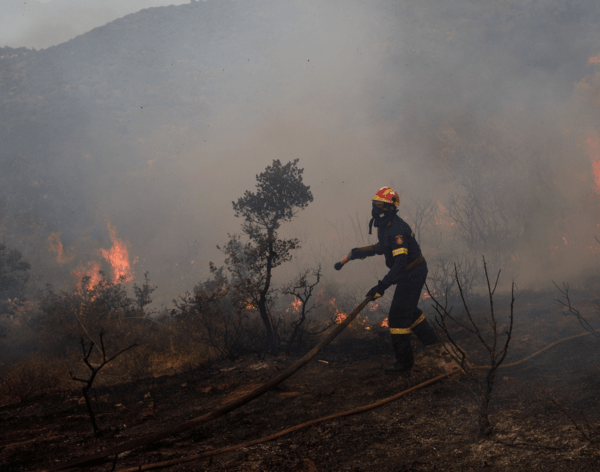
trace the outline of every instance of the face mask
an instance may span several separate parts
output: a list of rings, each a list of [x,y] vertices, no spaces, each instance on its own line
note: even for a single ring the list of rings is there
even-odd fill
[[[374,204],[371,213],[373,218],[377,220],[380,219],[384,218],[385,216],[389,215],[389,212],[387,212],[382,209],[377,207]]]
[[[395,215],[395,211],[387,205],[380,202],[373,202],[373,205],[371,213],[372,214],[372,218],[369,224],[369,234],[372,234],[372,229],[373,223],[377,227],[383,226],[386,223]]]

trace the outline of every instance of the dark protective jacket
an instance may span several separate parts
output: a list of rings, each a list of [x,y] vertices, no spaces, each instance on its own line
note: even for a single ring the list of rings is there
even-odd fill
[[[378,233],[379,245],[386,261],[386,265],[390,270],[382,280],[383,284],[388,287],[393,284],[399,284],[405,282],[408,277],[407,266],[418,259],[421,254],[421,250],[410,227],[403,219],[396,214],[388,224],[378,228]]]
[[[386,265],[390,270],[382,280],[382,284],[387,288],[392,285],[406,282],[408,275],[407,267],[418,259],[421,254],[421,250],[409,225],[401,218],[396,214],[388,223],[378,228],[378,236],[379,242],[375,245],[362,248],[358,248],[352,252],[353,258],[362,258],[377,255],[385,255]]]

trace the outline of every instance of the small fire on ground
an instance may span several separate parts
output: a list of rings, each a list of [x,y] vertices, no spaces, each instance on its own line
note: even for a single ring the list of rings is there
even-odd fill
[[[341,324],[347,317],[345,311],[338,308],[335,303],[336,299],[333,298],[327,302],[334,308],[335,320],[335,324]],[[368,320],[368,316],[361,317],[359,314],[356,319],[356,324],[360,326],[366,330],[371,330],[372,327]],[[376,301],[370,306],[369,311],[372,312],[378,310],[380,306],[379,301]],[[387,327],[387,318],[381,322],[380,326]]]

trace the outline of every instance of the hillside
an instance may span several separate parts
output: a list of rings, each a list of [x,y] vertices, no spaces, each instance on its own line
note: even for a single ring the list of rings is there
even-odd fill
[[[110,242],[107,224],[115,227],[138,261],[137,274],[149,270],[161,286],[182,291],[205,273],[208,262],[220,256],[215,246],[238,227],[229,205],[235,195],[223,197],[224,189],[247,189],[252,177],[274,159],[300,159],[317,199],[326,204],[305,214],[300,224],[314,248],[323,244],[321,236],[327,234],[329,252],[341,233],[329,235],[330,228],[352,213],[366,221],[369,210],[362,205],[383,182],[406,190],[406,206],[417,200],[435,199],[446,207],[453,197],[473,190],[473,182],[494,192],[499,206],[524,213],[516,218],[516,240],[528,245],[544,239],[549,247],[571,229],[588,235],[594,224],[580,228],[581,222],[595,220],[595,203],[583,196],[593,181],[587,140],[594,139],[597,38],[598,9],[588,0],[569,2],[530,1],[520,7],[510,2],[450,1],[440,9],[394,2],[326,2],[222,0],[146,9],[119,19],[59,45],[42,50],[0,48],[0,231],[7,243],[23,251],[41,280],[51,271],[66,287],[73,267],[85,265]],[[75,255],[69,266],[57,264],[47,240],[53,234],[60,235],[61,243]],[[512,246],[503,257],[532,250]],[[561,222],[567,214],[578,220]],[[341,239],[353,239],[347,231]]]

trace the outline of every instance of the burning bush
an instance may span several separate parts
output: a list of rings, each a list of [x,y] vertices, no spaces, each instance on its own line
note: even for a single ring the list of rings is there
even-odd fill
[[[316,300],[317,297],[313,297],[315,288],[319,284],[322,274],[320,264],[316,270],[312,270],[308,269],[298,275],[296,279],[282,288],[281,292],[294,297],[290,307],[286,308],[282,313],[281,320],[283,325],[280,331],[282,339],[287,339],[285,348],[286,354],[290,354],[294,344],[298,345],[296,350],[301,351],[305,345],[310,345],[315,338],[332,324],[334,319],[332,317],[328,323],[323,324],[313,316],[307,318],[310,312],[315,311],[322,307],[322,301]],[[336,313],[338,319],[341,313]],[[309,302],[313,298],[314,302]]]
[[[118,346],[136,343],[147,345],[152,343],[158,330],[146,307],[151,301],[151,294],[157,287],[151,286],[147,275],[144,283],[141,287],[134,285],[134,298],[129,297],[123,285],[112,282],[102,275],[102,279],[95,285],[91,284],[88,277],[84,277],[81,288],[70,292],[55,292],[52,286],[48,285],[40,302],[41,314],[38,321],[46,335],[46,347],[49,353],[61,356],[68,355],[78,351],[81,337],[100,345],[96,335],[103,330],[110,334],[111,342]]]
[[[229,281],[221,269],[211,266],[212,277],[207,280],[196,285],[192,294],[188,293],[180,296],[179,300],[174,300],[177,309],[176,320],[180,332],[196,346],[205,348],[207,356],[212,357],[234,359],[246,352],[260,352],[264,346],[263,337],[260,332],[260,323],[256,315],[256,309],[252,302],[245,299],[242,295]]]

